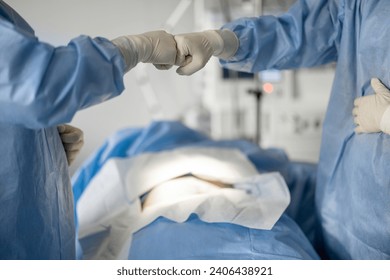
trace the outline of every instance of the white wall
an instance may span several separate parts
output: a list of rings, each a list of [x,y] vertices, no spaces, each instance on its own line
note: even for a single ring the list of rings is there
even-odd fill
[[[99,36],[112,39],[122,35],[140,33],[159,29],[163,29],[165,22],[181,0],[104,0],[35,0],[31,1],[21,0],[6,0],[7,4],[14,8],[34,29],[39,39],[55,46],[65,45],[73,38],[82,34],[94,37]],[[80,155],[71,168],[71,173],[96,149],[101,145],[106,137],[121,128],[148,125],[152,118],[135,77],[137,70],[132,70],[125,77],[125,92],[119,97],[77,113],[71,124],[81,128],[85,134],[85,145]],[[178,76],[173,69],[166,71],[158,71],[153,66],[147,65],[146,70],[153,88],[161,104],[165,118],[176,119],[193,104],[195,98],[191,91],[193,81],[196,76],[188,77]],[[177,26],[170,31],[175,34],[193,31],[193,9],[191,5]]]

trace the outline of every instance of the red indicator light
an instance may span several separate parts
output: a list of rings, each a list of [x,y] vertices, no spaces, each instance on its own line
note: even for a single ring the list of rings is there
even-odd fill
[[[269,83],[264,83],[263,86],[263,91],[268,94],[271,94],[273,92],[274,88],[273,84]]]

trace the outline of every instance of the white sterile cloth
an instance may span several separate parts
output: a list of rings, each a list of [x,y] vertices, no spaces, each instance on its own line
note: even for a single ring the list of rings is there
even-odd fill
[[[253,165],[239,150],[218,148],[192,147],[154,153],[146,153],[130,159],[112,159],[107,162],[89,184],[78,202],[77,209],[79,225],[79,235],[86,258],[111,259],[126,258],[131,241],[132,234],[162,216],[177,222],[184,222],[192,213],[196,213],[200,219],[206,222],[226,222],[258,229],[271,229],[286,209],[290,201],[290,195],[284,180],[279,173],[259,174]],[[150,191],[152,203],[142,210],[140,196]],[[221,188],[209,182],[216,181],[232,186],[234,188]],[[194,177],[178,177],[191,173]]]

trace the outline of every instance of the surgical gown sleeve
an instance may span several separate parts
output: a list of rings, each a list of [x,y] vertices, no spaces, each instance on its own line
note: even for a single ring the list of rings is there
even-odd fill
[[[0,122],[19,125],[34,129],[47,127],[71,121],[75,113],[79,110],[104,101],[121,93],[123,89],[124,61],[119,51],[109,40],[102,38],[93,39],[87,36],[80,36],[71,41],[67,46],[55,47],[39,41],[35,36],[14,25],[0,16]]]
[[[293,5],[288,12],[278,17],[272,16],[263,16],[255,18],[242,18],[224,25],[222,28],[231,30],[236,34],[239,39],[240,45],[238,50],[234,56],[228,60],[221,60],[221,64],[225,67],[239,71],[250,72],[255,72],[267,69],[288,69],[302,67],[309,67],[321,65],[337,60],[338,43],[341,32],[341,28],[343,17],[343,0],[300,0]]]

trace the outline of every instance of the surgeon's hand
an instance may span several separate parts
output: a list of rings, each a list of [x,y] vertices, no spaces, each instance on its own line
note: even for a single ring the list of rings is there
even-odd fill
[[[78,128],[68,125],[64,124],[57,127],[63,144],[64,149],[66,153],[68,164],[71,165],[80,151],[84,143],[84,140],[83,131]]]
[[[237,37],[232,31],[225,29],[227,30],[209,30],[201,32],[175,35],[175,38],[177,46],[177,52],[176,65],[181,66],[177,69],[177,73],[181,75],[191,75],[204,67],[213,55],[219,58],[227,59],[233,56],[236,52],[239,46],[239,42]]]
[[[154,31],[136,35],[121,36],[111,41],[112,43],[118,47],[125,60],[126,66],[126,72],[137,65],[139,62],[152,63],[159,69],[168,69],[175,64],[176,56],[176,44],[173,35],[161,30],[159,31]]]
[[[371,78],[371,85],[376,94],[365,96],[355,99],[354,103],[354,107],[353,111],[354,121],[356,125],[355,132],[360,133],[372,133],[381,131],[385,133],[390,134],[390,92],[388,88],[380,82],[380,80],[376,78]]]

